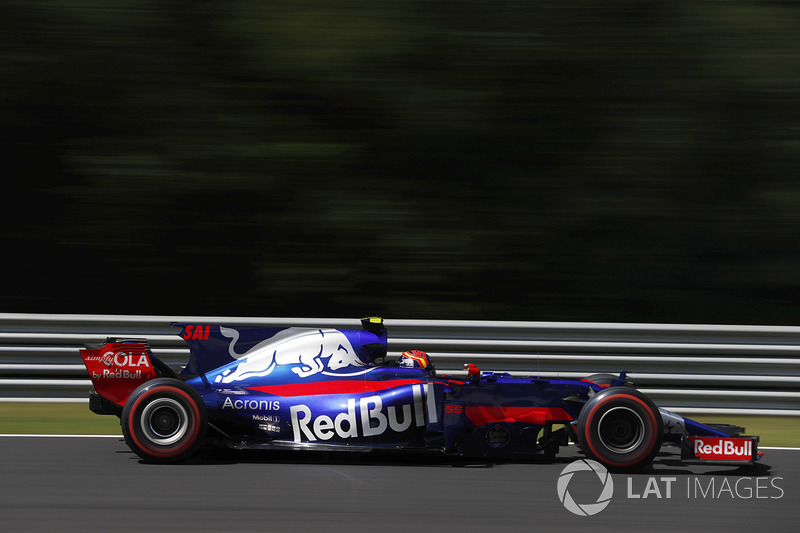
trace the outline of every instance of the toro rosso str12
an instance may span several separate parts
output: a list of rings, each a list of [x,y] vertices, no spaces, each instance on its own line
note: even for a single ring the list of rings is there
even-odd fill
[[[418,351],[403,352],[399,360],[387,360],[387,332],[380,317],[362,319],[363,329],[306,328],[193,324],[175,324],[191,350],[188,363],[180,372],[154,357],[146,340],[110,339],[101,347],[80,350],[95,389],[90,392],[90,408],[94,413],[119,415],[126,444],[146,462],[176,462],[193,455],[202,444],[243,448],[263,448],[341,450],[427,450],[457,456],[526,459],[537,455],[552,459],[569,439],[575,440],[586,455],[617,471],[638,469],[651,463],[665,441],[680,444],[683,461],[749,464],[758,459],[758,437],[741,436],[741,428],[704,425],[656,407],[650,399],[626,382],[625,376],[597,375],[581,379],[546,379],[480,371],[468,363],[466,377],[438,375],[426,353]]]

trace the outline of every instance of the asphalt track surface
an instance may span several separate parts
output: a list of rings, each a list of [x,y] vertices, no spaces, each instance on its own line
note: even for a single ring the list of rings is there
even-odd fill
[[[119,438],[0,437],[1,468],[0,531],[116,531],[178,532],[183,531],[367,531],[379,533],[421,531],[578,531],[722,531],[796,531],[800,512],[800,451],[770,450],[755,470],[745,471],[733,467],[679,466],[672,455],[660,455],[650,472],[633,475],[613,474],[614,493],[607,507],[594,516],[574,516],[560,502],[556,487],[561,472],[569,463],[582,457],[573,446],[566,450],[566,456],[555,463],[460,463],[424,456],[385,457],[372,454],[347,454],[233,451],[206,453],[189,462],[176,465],[144,465]],[[594,503],[602,491],[602,483],[594,473],[578,472],[566,487],[577,503]]]

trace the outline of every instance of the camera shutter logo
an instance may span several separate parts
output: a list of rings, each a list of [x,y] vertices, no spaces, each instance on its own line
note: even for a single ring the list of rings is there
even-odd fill
[[[557,485],[557,491],[560,500],[567,510],[579,516],[591,516],[600,512],[609,504],[613,494],[613,481],[610,475],[604,466],[595,461],[587,459],[583,459],[570,463],[561,473]],[[579,504],[574,501],[568,490],[568,486],[575,473],[585,471],[594,472],[598,477],[603,485],[603,489],[595,503]]]

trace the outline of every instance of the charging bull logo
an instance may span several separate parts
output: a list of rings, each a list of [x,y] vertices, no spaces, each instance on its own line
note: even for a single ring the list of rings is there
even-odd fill
[[[261,342],[243,354],[236,353],[235,346],[239,338],[239,332],[233,328],[220,327],[221,334],[231,339],[228,350],[231,358],[243,360],[232,373],[217,376],[215,382],[230,383],[250,378],[268,375],[280,366],[293,365],[292,371],[303,378],[322,372],[326,369],[335,370],[350,366],[366,366],[357,356],[351,343],[343,333],[335,329],[310,330],[298,328],[289,328],[268,339]]]

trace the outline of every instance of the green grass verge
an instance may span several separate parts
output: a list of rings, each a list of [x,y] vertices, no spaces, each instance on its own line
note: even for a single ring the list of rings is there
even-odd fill
[[[112,434],[121,435],[120,423],[118,417],[111,415],[98,415],[89,411],[88,402],[77,404],[41,403],[0,403],[0,434]]]
[[[118,417],[113,416],[101,416],[90,412],[86,403],[76,404],[24,403],[0,403],[0,433],[13,434],[121,434]],[[732,424],[745,427],[748,434],[760,435],[760,446],[777,446],[800,447],[800,417],[703,415],[693,418],[700,422]]]

